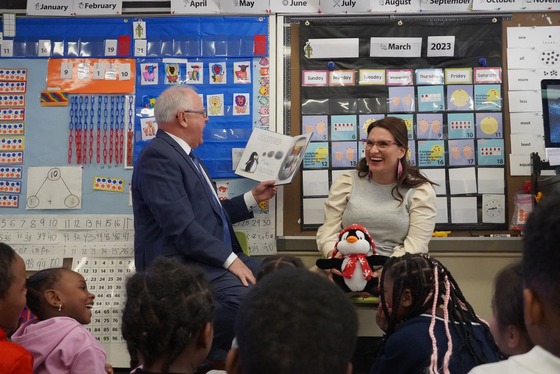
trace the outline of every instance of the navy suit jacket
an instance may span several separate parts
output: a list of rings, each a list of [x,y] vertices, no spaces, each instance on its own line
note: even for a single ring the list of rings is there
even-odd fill
[[[143,270],[158,256],[177,257],[186,263],[196,263],[205,269],[211,280],[224,272],[223,264],[231,253],[231,249],[241,257],[243,253],[234,233],[231,222],[237,222],[254,217],[252,213],[248,210],[242,195],[221,202],[229,217],[228,222],[223,222],[212,201],[215,197],[207,186],[206,180],[198,172],[192,160],[175,140],[162,130],[158,130],[156,137],[143,149],[134,166],[132,181],[132,194],[135,234],[134,244],[136,269]],[[232,240],[231,247],[223,242],[223,224],[228,225]]]

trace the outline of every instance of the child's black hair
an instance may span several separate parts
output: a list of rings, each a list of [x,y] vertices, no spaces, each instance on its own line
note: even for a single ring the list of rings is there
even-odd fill
[[[451,338],[448,329],[451,324],[461,338],[461,349],[467,349],[477,365],[489,362],[489,358],[480,353],[473,347],[477,344],[473,329],[473,322],[481,325],[488,339],[493,345],[495,351],[499,355],[499,350],[495,343],[487,324],[478,317],[470,304],[464,296],[457,283],[447,268],[439,261],[427,254],[421,253],[413,254],[407,253],[400,257],[391,257],[384,266],[380,281],[381,308],[388,322],[387,334],[389,335],[394,332],[397,325],[408,319],[418,316],[430,310],[433,321],[436,317],[436,310],[438,306],[443,309],[445,325],[448,338]],[[405,289],[409,289],[412,297],[412,304],[402,320],[397,320],[396,310]],[[393,281],[393,300],[390,300],[394,312],[390,314],[384,296],[383,287],[388,273]],[[432,323],[430,327],[430,337],[432,341],[433,351],[428,372],[437,372],[437,347]],[[448,349],[444,357],[444,368],[448,365],[453,348],[451,339],[448,343]]]
[[[131,358],[131,367],[136,367],[140,363],[150,367],[158,358],[165,357],[162,367],[162,373],[168,373],[170,366],[184,350],[186,346],[196,338],[207,322],[213,321],[214,309],[214,302],[209,283],[201,269],[185,265],[176,260],[160,257],[145,271],[134,274],[127,281],[126,286],[127,298],[122,319],[122,334],[127,343],[127,347]]]
[[[516,262],[505,267],[497,274],[494,283],[494,293],[492,299],[492,307],[500,329],[503,329],[510,325],[516,326],[521,332],[526,332],[523,313],[523,294],[522,271],[521,262]]]
[[[289,255],[274,255],[268,257],[264,259],[261,265],[260,271],[257,273],[256,278],[257,281],[264,277],[266,275],[272,272],[276,271],[280,269],[299,268],[305,268],[303,261],[299,258],[295,256]]]
[[[44,320],[47,312],[45,308],[46,304],[45,299],[43,295],[45,290],[53,288],[62,276],[62,271],[71,271],[70,269],[61,267],[56,268],[51,268],[38,271],[27,279],[27,306],[32,313],[36,315],[39,320]]]
[[[559,248],[560,238],[560,216],[559,212],[560,206],[560,194],[556,193],[549,196],[538,204],[530,215],[524,228],[522,266],[522,272],[524,287],[532,290],[560,313],[560,272],[558,268],[560,261],[560,252]]]
[[[358,322],[355,307],[343,292],[325,277],[306,269],[296,268],[288,268],[268,274],[251,289],[243,301],[236,317],[235,330],[238,344],[240,365],[245,374],[280,374],[295,373],[318,374],[335,374],[346,373],[354,351],[358,327]]]
[[[14,280],[14,274],[12,274],[12,265],[16,258],[16,253],[14,249],[8,245],[4,243],[0,243],[0,274],[2,274],[0,277],[0,299],[4,299],[11,285]]]

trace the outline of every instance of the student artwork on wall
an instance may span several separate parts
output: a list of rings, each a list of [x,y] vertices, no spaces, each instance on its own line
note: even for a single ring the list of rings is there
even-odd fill
[[[351,30],[342,23],[317,22],[302,28],[300,33],[301,103],[301,133],[314,132],[303,162],[303,206],[321,206],[328,194],[319,195],[317,191],[325,191],[341,171],[353,169],[365,154],[363,145],[368,124],[387,115],[402,118],[407,127],[409,143],[408,161],[440,186],[436,189],[438,205],[437,229],[506,229],[506,211],[501,209],[498,214],[482,208],[490,193],[483,187],[492,184],[502,186],[491,193],[503,200],[506,194],[504,183],[505,159],[503,121],[501,46],[501,26],[499,21],[490,19],[443,19],[435,21],[412,19],[397,21],[378,21],[383,25],[354,24]],[[311,208],[302,212],[302,229],[315,229],[322,223]],[[474,43],[472,35],[483,42]],[[369,43],[363,42],[365,34]],[[343,41],[341,49],[335,48]]]
[[[270,78],[267,39],[269,25],[264,17],[246,17],[208,18],[200,17],[185,23],[185,19],[142,19],[145,34],[136,38],[135,48],[138,73],[136,77],[135,139],[134,160],[148,141],[155,136],[157,125],[153,112],[155,100],[163,90],[173,85],[188,85],[194,88],[200,96],[209,118],[204,133],[204,143],[196,150],[213,178],[236,178],[232,150],[244,147],[254,127],[269,130],[269,92]],[[140,52],[139,48],[145,48],[147,53]]]

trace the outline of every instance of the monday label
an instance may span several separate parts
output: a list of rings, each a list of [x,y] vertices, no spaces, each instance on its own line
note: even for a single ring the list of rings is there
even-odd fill
[[[336,70],[329,73],[329,80],[330,86],[344,86],[355,85],[355,70]]]

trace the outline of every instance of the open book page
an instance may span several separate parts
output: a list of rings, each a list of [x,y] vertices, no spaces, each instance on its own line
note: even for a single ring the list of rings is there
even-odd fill
[[[294,137],[264,130],[255,127],[252,132],[236,170],[235,173],[241,176],[258,181],[275,180],[278,185],[290,183],[301,164],[307,146],[310,140],[312,134],[298,135]]]

